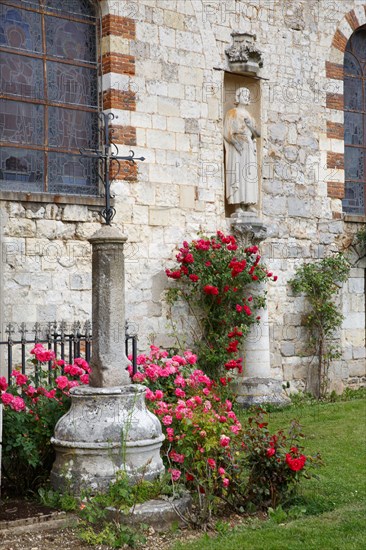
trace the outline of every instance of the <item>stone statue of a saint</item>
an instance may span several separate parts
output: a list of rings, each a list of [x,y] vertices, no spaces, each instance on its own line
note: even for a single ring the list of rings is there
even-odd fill
[[[256,145],[256,138],[261,136],[256,128],[254,120],[249,113],[246,107],[250,102],[250,92],[246,87],[242,87],[237,90],[236,95],[235,107],[229,110],[226,114],[224,121],[224,135],[226,170],[226,196],[229,204],[237,205],[236,211],[236,215],[240,215],[243,210],[256,211],[255,205],[258,203],[258,171]]]

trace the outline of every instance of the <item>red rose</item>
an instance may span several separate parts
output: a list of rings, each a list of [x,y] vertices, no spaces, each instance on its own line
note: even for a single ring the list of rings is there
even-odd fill
[[[306,457],[304,455],[300,455],[298,458],[294,458],[291,453],[287,453],[286,456],[286,462],[289,468],[293,471],[299,471],[303,469],[306,461]]]
[[[272,457],[275,453],[276,452],[274,448],[273,447],[269,447],[266,452],[267,456],[268,457]]]
[[[218,295],[219,293],[219,292],[218,288],[212,285],[205,285],[203,289],[204,292],[209,295]]]

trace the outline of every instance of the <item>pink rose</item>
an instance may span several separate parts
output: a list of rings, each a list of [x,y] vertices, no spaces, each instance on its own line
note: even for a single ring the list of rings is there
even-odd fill
[[[87,385],[89,382],[89,374],[85,373],[84,374],[80,376],[80,379],[81,383]]]
[[[168,426],[172,424],[173,420],[172,416],[168,415],[167,415],[162,418],[162,423],[166,426]]]
[[[65,376],[58,376],[55,381],[57,385],[58,388],[62,390],[68,387],[69,381],[67,377]]]
[[[14,397],[13,401],[10,404],[11,408],[17,412],[19,412],[25,409],[25,403],[23,399],[21,397],[17,396],[18,397]]]
[[[224,478],[222,481],[222,482],[224,486],[224,487],[228,487],[229,485],[229,480],[228,478]]]
[[[6,390],[8,387],[8,385],[4,376],[2,377],[0,377],[0,391],[6,391]]]
[[[224,468],[220,467],[219,466],[218,471],[219,475],[221,476],[225,475],[226,472]]]
[[[162,399],[164,395],[162,390],[156,390],[155,394],[155,398],[158,399]]]
[[[215,469],[216,465],[216,463],[214,459],[209,458],[207,461],[208,464],[211,469]]]
[[[223,435],[221,435],[220,438],[220,446],[225,447],[227,447],[229,445],[230,441],[230,437]]]
[[[11,394],[5,392],[1,394],[1,399],[4,405],[10,405],[14,400],[14,396]]]
[[[171,474],[172,480],[175,481],[179,480],[180,476],[181,476],[181,472],[180,470],[168,468],[170,469],[168,470]]]

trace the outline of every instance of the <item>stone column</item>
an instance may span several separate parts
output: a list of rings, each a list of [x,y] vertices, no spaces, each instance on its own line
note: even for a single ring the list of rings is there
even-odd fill
[[[92,246],[92,319],[93,343],[91,364],[92,372],[90,376],[90,386],[97,387],[110,387],[130,384],[130,378],[127,370],[128,362],[125,351],[125,276],[123,248],[127,238],[114,228],[109,226],[104,226],[88,240]]]
[[[117,470],[124,470],[132,483],[142,478],[152,480],[164,471],[159,449],[164,439],[159,419],[147,410],[145,403],[145,386],[132,384],[126,369],[128,362],[125,353],[125,301],[123,248],[126,238],[115,229],[105,225],[90,240],[93,250],[92,276],[93,280],[93,350],[91,364],[90,386],[79,386],[70,390],[72,404],[70,410],[57,423],[52,441],[56,451],[56,458],[51,474],[51,482],[54,488],[78,494],[84,488],[94,491],[105,490],[115,478]]]
[[[282,386],[282,379],[275,379],[271,377],[269,323],[268,308],[266,306],[257,312],[261,319],[258,324],[252,326],[244,344],[244,361],[243,376],[236,379],[237,402],[245,407],[267,403],[285,405],[290,401],[284,393]],[[243,212],[238,216],[232,218],[232,231],[237,237],[240,245],[244,248],[261,242],[267,237],[267,228],[254,212]],[[263,294],[266,289],[266,282],[253,287],[252,294]]]

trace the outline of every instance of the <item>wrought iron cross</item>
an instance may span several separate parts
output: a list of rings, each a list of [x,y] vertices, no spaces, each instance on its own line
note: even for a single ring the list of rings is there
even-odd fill
[[[115,197],[111,193],[111,183],[119,175],[121,168],[121,161],[129,161],[134,164],[136,160],[145,161],[144,157],[135,157],[134,151],[130,149],[130,155],[126,156],[122,156],[118,155],[119,150],[117,146],[112,140],[111,134],[113,134],[114,129],[109,127],[109,122],[115,118],[114,113],[99,113],[102,123],[101,134],[104,135],[104,142],[100,149],[88,151],[84,148],[79,149],[81,156],[91,158],[95,158],[101,161],[102,165],[101,173],[98,174],[105,190],[105,207],[100,213],[107,225],[111,225],[112,220],[116,212],[114,207],[111,206],[111,199]],[[112,180],[110,177],[110,170],[113,162],[117,163],[117,170]]]

